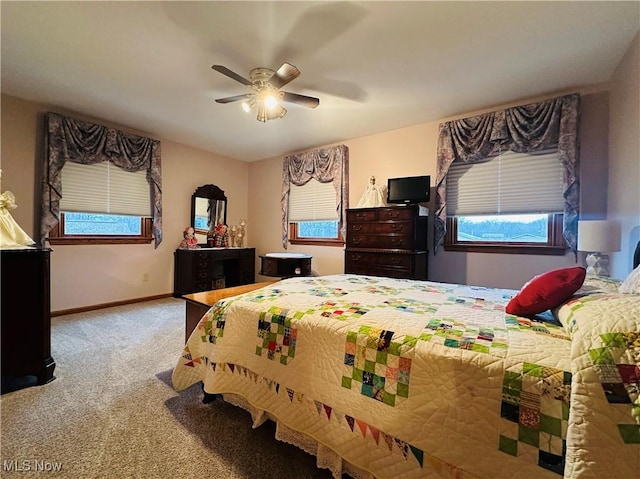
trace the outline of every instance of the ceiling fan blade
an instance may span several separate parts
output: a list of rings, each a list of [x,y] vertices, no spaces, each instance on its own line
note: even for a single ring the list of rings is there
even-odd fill
[[[254,94],[248,93],[246,94],[238,95],[230,97],[221,98],[214,100],[218,103],[229,103],[233,102],[247,99],[251,98]]]
[[[251,81],[243,77],[224,66],[220,65],[213,65],[212,68],[213,69],[245,85],[250,86],[252,85]]]
[[[294,66],[286,62],[275,72],[275,73],[268,82],[276,89],[278,89],[287,84],[296,78],[300,75],[300,71]]]
[[[294,103],[310,108],[316,108],[320,102],[318,98],[297,94],[288,92],[284,92],[283,100],[289,102]]]

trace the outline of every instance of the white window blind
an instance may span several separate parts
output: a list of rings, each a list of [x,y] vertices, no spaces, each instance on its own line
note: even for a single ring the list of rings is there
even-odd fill
[[[447,174],[447,214],[451,216],[505,214],[548,213],[562,212],[564,208],[563,187],[563,167],[556,149],[532,153],[516,153],[508,150],[485,162],[468,164],[454,161],[451,165]]]
[[[332,182],[326,183],[321,183],[314,179],[312,179],[302,186],[290,185],[289,210],[289,222],[310,221],[333,221],[338,220],[336,208],[336,192]]]
[[[150,188],[146,178],[146,171],[128,172],[106,161],[89,165],[67,161],[61,171],[62,191],[62,197],[60,204],[60,211],[129,215],[147,217],[151,216]]]

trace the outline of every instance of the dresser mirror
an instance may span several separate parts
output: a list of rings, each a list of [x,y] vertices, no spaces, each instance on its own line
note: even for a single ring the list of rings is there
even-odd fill
[[[191,222],[196,232],[205,234],[209,230],[219,223],[226,224],[227,218],[227,198],[222,190],[214,184],[207,184],[197,188],[192,196],[191,209]]]

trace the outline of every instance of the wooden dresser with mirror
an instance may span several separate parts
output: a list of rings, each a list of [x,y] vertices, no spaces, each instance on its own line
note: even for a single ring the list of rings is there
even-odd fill
[[[232,287],[255,283],[255,248],[211,248],[204,244],[199,244],[200,248],[194,249],[177,249],[174,254],[174,296],[179,297],[188,294],[228,287]],[[197,234],[205,234],[219,223],[227,224],[227,198],[223,190],[211,183],[197,188],[191,198],[191,224]]]

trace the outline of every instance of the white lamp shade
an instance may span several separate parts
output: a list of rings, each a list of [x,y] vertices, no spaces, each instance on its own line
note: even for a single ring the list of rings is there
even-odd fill
[[[600,252],[604,253],[621,251],[621,228],[618,222],[611,220],[587,220],[578,222],[578,250],[588,252]]]

